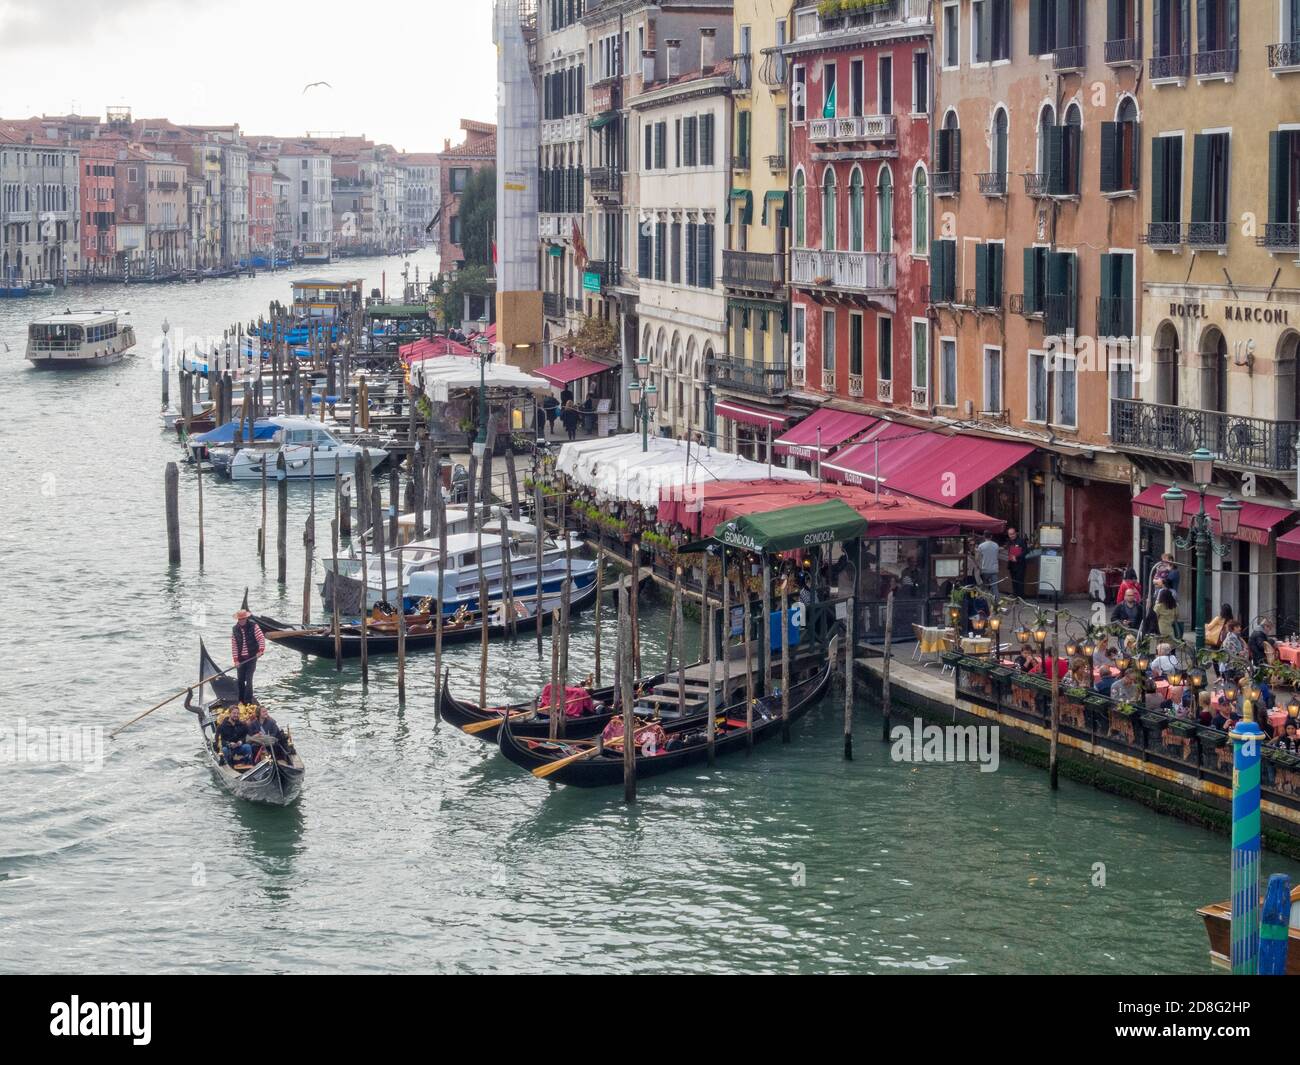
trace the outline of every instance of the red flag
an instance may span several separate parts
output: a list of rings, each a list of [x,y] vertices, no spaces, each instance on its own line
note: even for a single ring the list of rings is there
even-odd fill
[[[497,250],[497,246],[495,241],[491,241],[491,249],[492,261],[495,265],[498,261]]]
[[[573,221],[573,227],[572,240],[575,252],[575,261],[579,269],[583,269],[588,261],[588,254],[580,227],[576,218]]]

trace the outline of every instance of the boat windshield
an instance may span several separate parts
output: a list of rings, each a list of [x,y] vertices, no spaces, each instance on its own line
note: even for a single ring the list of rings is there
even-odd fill
[[[83,340],[84,332],[82,326],[62,323],[45,323],[29,325],[29,340],[31,345],[38,350],[76,350]]]

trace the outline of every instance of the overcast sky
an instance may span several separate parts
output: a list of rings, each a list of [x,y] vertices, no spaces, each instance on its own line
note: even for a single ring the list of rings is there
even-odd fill
[[[381,0],[364,4],[333,0],[0,0],[0,117],[77,113],[104,117],[106,106],[129,105],[135,117],[165,117],[180,123],[211,124],[238,122],[245,132],[298,136],[310,131],[362,135],[405,151],[440,151],[445,137],[458,141],[460,118],[496,121],[496,52],[492,41],[491,0]],[[302,91],[307,83],[321,80],[333,85]]]

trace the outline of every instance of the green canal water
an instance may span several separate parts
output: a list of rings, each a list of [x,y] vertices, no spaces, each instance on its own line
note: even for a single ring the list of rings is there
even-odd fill
[[[288,811],[240,805],[221,789],[202,760],[192,717],[176,701],[104,745],[102,766],[21,761],[0,765],[0,971],[481,971],[1210,972],[1196,905],[1228,896],[1228,840],[1066,781],[1053,796],[1044,774],[1004,759],[994,774],[970,766],[892,763],[873,706],[858,706],[856,760],[842,760],[840,691],[795,728],[792,740],[644,784],[635,807],[624,807],[620,790],[580,791],[539,782],[500,759],[493,747],[434,721],[432,656],[410,660],[406,706],[398,705],[394,662],[375,662],[370,680],[273,649],[258,671],[258,693],[292,729],[310,770],[303,800]],[[164,555],[163,467],[181,451],[158,427],[159,374],[151,353],[164,316],[188,338],[207,336],[288,296],[289,273],[181,287],[94,288],[39,301],[0,301],[0,457],[0,595],[5,623],[0,691],[0,728],[28,731],[50,725],[112,728],[195,678],[200,637],[225,661],[230,620],[246,585],[257,609],[292,619],[300,611],[307,488],[291,491],[290,577],[283,589],[259,567],[255,551],[260,495],[256,488],[206,484],[206,565],[198,566],[194,473],[183,466],[184,563],[171,571]],[[26,321],[61,305],[130,308],[141,343],[135,360],[91,374],[38,374],[22,358]],[[492,647],[487,690],[493,699],[532,697],[549,669],[530,641]],[[313,272],[396,285],[401,259],[339,263]],[[454,686],[477,698],[478,647],[449,650]],[[666,608],[644,608],[646,666],[661,662]],[[590,614],[574,621],[571,657],[575,670],[590,668],[595,636]],[[615,641],[612,610],[606,610],[605,648]],[[1270,855],[1267,871],[1300,869]]]

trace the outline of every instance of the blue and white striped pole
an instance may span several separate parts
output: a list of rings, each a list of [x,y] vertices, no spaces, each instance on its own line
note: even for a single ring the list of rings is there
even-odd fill
[[[1230,944],[1231,970],[1234,975],[1257,975],[1259,970],[1260,921],[1260,769],[1262,730],[1252,721],[1242,721],[1229,733],[1233,748],[1232,831],[1232,880]]]
[[[1285,975],[1287,971],[1287,957],[1289,945],[1289,930],[1291,907],[1291,883],[1288,875],[1278,873],[1269,877],[1262,915],[1259,970],[1261,975]]]

